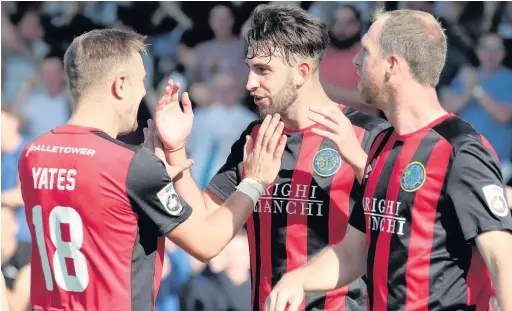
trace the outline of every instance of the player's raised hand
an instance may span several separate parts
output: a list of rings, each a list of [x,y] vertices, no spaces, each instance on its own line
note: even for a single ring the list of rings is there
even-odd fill
[[[143,146],[149,149],[154,152],[156,156],[162,160],[166,167],[166,169],[170,178],[173,179],[180,173],[185,170],[189,168],[193,165],[193,160],[189,159],[177,165],[169,165],[166,161],[165,155],[162,142],[160,139],[153,121],[150,118],[148,121],[148,128],[143,128],[144,138],[144,142]]]
[[[314,106],[310,106],[309,119],[319,124],[324,126],[326,130],[315,128],[312,129],[313,133],[326,138],[334,142],[341,156],[350,163],[354,163],[354,157],[359,156],[360,152],[353,152],[362,150],[358,139],[353,129],[350,121],[337,106],[324,106],[320,107]]]
[[[284,124],[280,120],[280,116],[277,114],[273,116],[266,116],[259,129],[256,139],[254,142],[250,135],[246,137],[246,143],[244,147],[244,162],[245,176],[249,178],[257,179],[267,186],[273,183],[279,171],[281,164],[281,160],[286,143],[287,137],[283,134]]]
[[[183,109],[180,106],[179,95],[178,91],[180,87],[180,83],[174,83],[174,80],[169,80],[157,104],[154,116],[154,120],[156,125],[158,134],[166,149],[171,150],[177,150],[183,148],[186,140],[192,129],[193,117],[192,105],[187,92],[184,92],[181,98]]]
[[[264,308],[264,311],[298,311],[301,304],[304,299],[304,290],[297,281],[293,279],[290,275],[285,275],[278,283],[273,289],[268,297],[267,297]]]

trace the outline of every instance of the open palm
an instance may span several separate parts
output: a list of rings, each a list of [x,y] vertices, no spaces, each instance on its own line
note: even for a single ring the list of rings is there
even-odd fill
[[[169,80],[157,104],[154,116],[154,120],[157,128],[159,136],[166,149],[176,150],[182,148],[186,140],[191,131],[193,122],[193,115],[192,106],[187,92],[183,93],[181,100],[182,101],[183,109],[180,107],[178,91],[180,87],[179,83],[175,83],[171,80]]]

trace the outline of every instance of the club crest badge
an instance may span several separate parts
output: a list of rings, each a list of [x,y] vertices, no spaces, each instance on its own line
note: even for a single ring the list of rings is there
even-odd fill
[[[509,207],[505,198],[504,191],[503,187],[496,185],[487,185],[482,188],[483,193],[486,199],[488,206],[492,213],[498,216],[503,217],[507,216],[509,211]]]
[[[401,180],[401,186],[402,190],[408,192],[412,192],[416,191],[423,186],[426,178],[426,172],[425,168],[422,163],[418,162],[411,162],[405,169],[402,175]]]
[[[331,148],[324,148],[317,152],[314,158],[313,163],[313,169],[318,176],[327,177],[334,175],[338,171],[341,166],[342,161],[340,156],[337,151]]]
[[[167,185],[157,193],[157,197],[163,206],[165,211],[174,216],[178,216],[182,213],[183,208],[176,193],[174,189],[173,182],[171,182]]]

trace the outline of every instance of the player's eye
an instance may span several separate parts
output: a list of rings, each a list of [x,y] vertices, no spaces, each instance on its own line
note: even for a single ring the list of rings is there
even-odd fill
[[[268,69],[262,66],[258,66],[256,69],[258,73],[264,75],[268,73],[269,71]]]

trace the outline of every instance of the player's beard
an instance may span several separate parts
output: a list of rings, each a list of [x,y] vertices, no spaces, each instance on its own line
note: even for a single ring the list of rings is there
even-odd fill
[[[290,108],[296,100],[298,96],[298,93],[295,87],[291,76],[288,76],[285,84],[279,92],[275,95],[270,98],[268,106],[260,107],[260,115],[262,119],[269,115],[273,115],[277,113],[281,115],[281,116],[285,115],[289,112]]]

